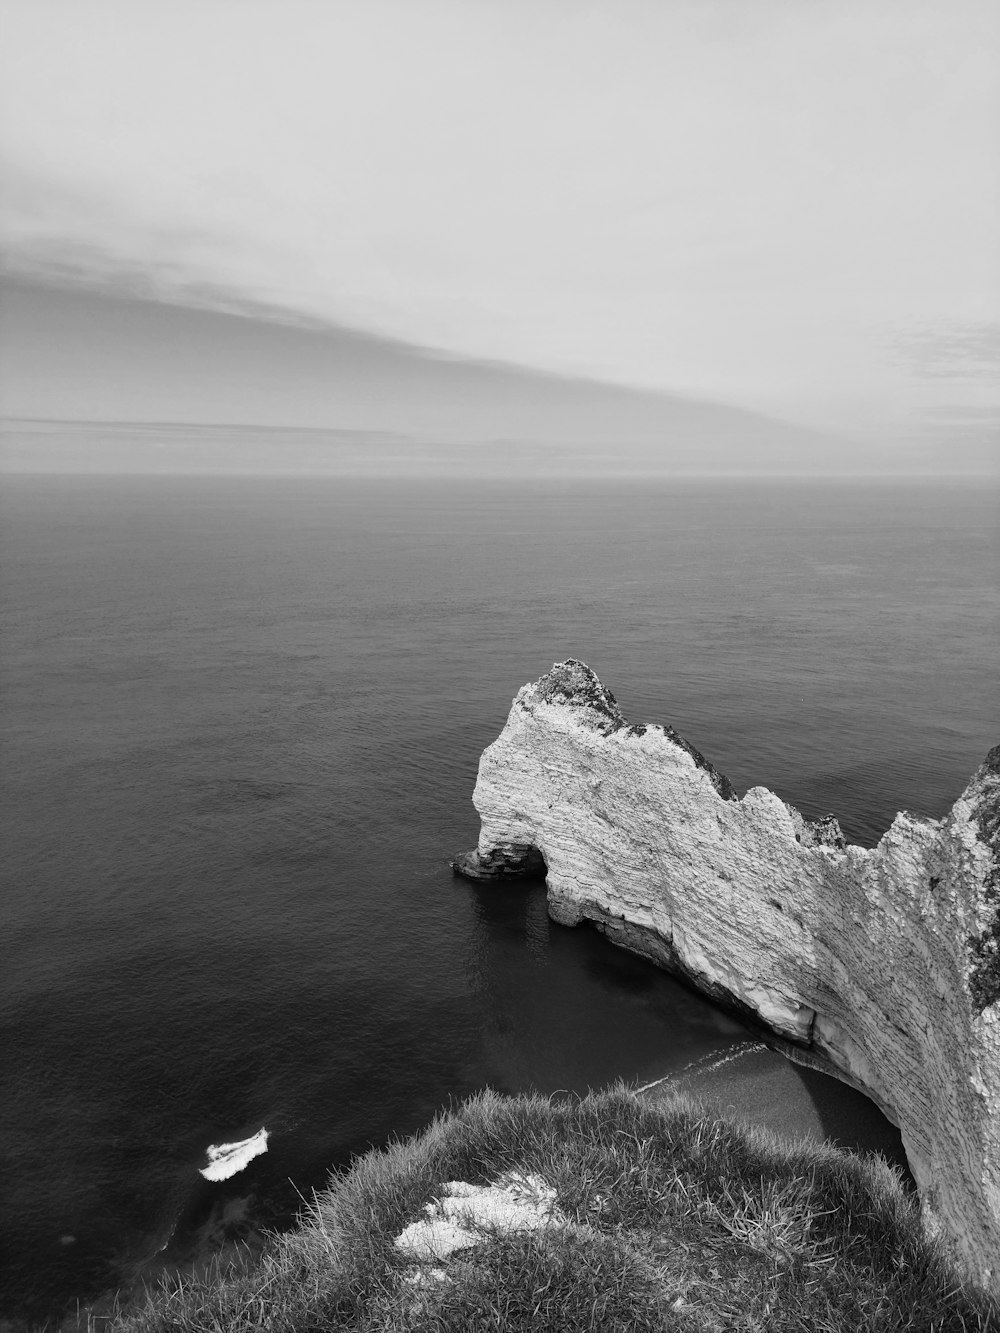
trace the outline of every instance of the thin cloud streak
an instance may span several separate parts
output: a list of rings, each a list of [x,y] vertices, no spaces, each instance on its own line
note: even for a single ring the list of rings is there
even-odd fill
[[[898,438],[850,439],[714,403],[451,357],[349,330],[287,325],[261,318],[259,309],[228,313],[153,300],[6,279],[0,286],[0,400],[7,423],[0,446],[0,471],[464,476],[757,475],[997,475],[995,448],[982,423],[963,415],[959,433],[953,419]]]

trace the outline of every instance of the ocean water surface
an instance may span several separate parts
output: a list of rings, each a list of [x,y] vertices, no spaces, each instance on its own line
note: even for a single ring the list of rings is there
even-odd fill
[[[207,1232],[285,1224],[307,1193],[354,1153],[422,1126],[439,1107],[480,1087],[584,1090],[618,1077],[649,1080],[729,1044],[741,1033],[733,1020],[588,928],[571,931],[548,923],[542,885],[480,888],[452,878],[447,859],[479,834],[471,797],[480,752],[499,732],[516,689],[568,655],[593,665],[633,721],[669,721],[738,786],[768,785],[811,817],[836,812],[850,838],[870,846],[901,807],[932,818],[945,813],[997,736],[998,489],[985,483],[713,482],[497,482],[7,477],[2,494],[3,874],[0,945],[0,1168],[0,1318],[44,1317],[190,1254]],[[266,1126],[269,1148],[227,1181],[204,1180],[208,1146],[244,1140]]]

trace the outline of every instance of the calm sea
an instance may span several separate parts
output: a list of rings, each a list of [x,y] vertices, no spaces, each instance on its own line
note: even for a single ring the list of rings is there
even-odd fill
[[[479,826],[470,800],[480,751],[498,734],[515,690],[569,654],[591,663],[633,720],[670,721],[738,785],[768,784],[812,817],[835,810],[852,839],[871,844],[900,807],[941,816],[997,736],[998,490],[982,485],[801,482],[497,483],[195,479],[5,479],[3,490],[3,869],[0,992],[1,1314],[39,1314],[127,1282],[155,1256],[182,1259],[196,1236],[229,1223],[282,1224],[329,1169],[368,1145],[417,1129],[442,1105],[479,1087],[582,1090],[617,1077],[650,1079],[734,1040],[736,1025],[649,966],[608,946],[595,932],[550,926],[540,886],[480,890],[451,877],[448,856],[475,843]],[[200,1177],[207,1145],[243,1138],[266,1125],[271,1149],[225,1183]]]

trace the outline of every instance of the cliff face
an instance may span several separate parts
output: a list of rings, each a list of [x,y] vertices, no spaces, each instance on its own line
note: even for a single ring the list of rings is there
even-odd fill
[[[566,925],[590,919],[613,941],[688,977],[701,990],[763,1022],[794,1048],[829,1062],[833,1071],[867,1092],[899,1126],[915,1179],[930,1213],[983,1284],[1000,1290],[1000,746],[992,752],[948,815],[935,823],[900,813],[874,850],[846,846],[834,819],[811,824],[767,789],[753,787],[741,800],[713,766],[668,726],[628,726],[613,697],[586,665],[569,659],[518,693],[501,736],[483,753],[473,800],[483,820],[478,848],[454,862],[457,873],[489,879],[546,868],[550,915]]]

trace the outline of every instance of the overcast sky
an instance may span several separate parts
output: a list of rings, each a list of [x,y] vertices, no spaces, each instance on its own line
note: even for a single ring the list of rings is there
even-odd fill
[[[972,0],[292,0],[0,0],[0,144],[3,180],[2,226],[8,269],[59,283],[85,282],[226,309],[259,302],[280,318],[305,317],[449,352],[748,406],[822,425],[900,423],[931,413],[986,419],[998,404],[996,361],[1000,323],[999,4]]]

